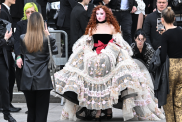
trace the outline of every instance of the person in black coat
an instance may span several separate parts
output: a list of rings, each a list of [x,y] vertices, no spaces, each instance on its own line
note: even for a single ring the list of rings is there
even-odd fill
[[[148,15],[147,16],[145,19],[143,27],[143,29],[146,34],[146,42],[150,44],[151,44],[155,51],[160,45],[161,47],[161,37],[163,37],[159,34],[160,33],[155,30],[157,30],[156,26],[157,28],[157,18],[161,18],[161,12],[168,6],[168,2],[167,1],[169,0],[157,0],[157,10],[154,12]],[[158,3],[163,2],[165,3],[160,4]],[[176,25],[176,23],[173,24]]]
[[[46,9],[47,1],[49,0],[36,0],[36,1],[41,7],[41,12],[44,20],[47,20],[46,13]]]
[[[11,46],[7,45],[9,46],[6,46],[6,49],[8,54],[9,70],[8,68],[9,74],[9,89],[10,103],[12,102],[13,96],[13,90],[15,82],[15,73],[14,60],[12,54],[13,48],[15,47]],[[0,18],[8,21],[11,23],[13,23],[12,18],[10,14],[10,9],[11,4],[15,4],[15,1],[11,1],[5,0],[4,4],[3,2],[1,6],[1,11]],[[11,103],[10,105],[10,111],[15,112],[17,112],[21,110],[21,108],[15,108]],[[13,29],[12,31],[14,32]],[[9,4],[10,6],[8,6]]]
[[[43,18],[41,14],[37,12],[33,12],[28,20],[27,29],[27,33],[20,36],[21,49],[21,53],[24,57],[23,65],[23,69],[20,87],[20,90],[24,92],[25,96],[27,102],[28,112],[27,122],[47,122],[47,118],[49,106],[50,92],[53,88],[52,82],[51,80],[50,71],[48,68],[48,63],[50,59],[49,55],[48,38],[49,38],[52,54],[58,54],[58,50],[56,44],[56,40],[52,37],[51,37],[49,31],[48,33],[47,26],[44,31],[44,23]],[[19,68],[22,68],[22,65],[18,65]],[[31,34],[34,33],[33,35]]]
[[[89,4],[89,0],[79,0],[77,1],[81,3],[77,3],[77,4],[73,9],[71,13],[70,27],[71,35],[70,33],[71,37],[71,48],[75,42],[85,33],[85,30],[87,26],[89,20],[88,19],[87,12],[84,7]]]
[[[150,0],[143,0],[146,6],[145,9],[145,13],[146,15],[150,14]]]
[[[9,84],[8,80],[9,78],[9,68],[10,68],[8,59],[11,54],[7,49],[6,47],[8,46],[12,46],[14,43],[14,38],[10,36],[12,36],[12,30],[8,33],[5,27],[1,25],[5,25],[6,27],[6,23],[10,23],[2,19],[0,19],[0,37],[0,76],[1,80],[0,81],[0,86],[1,98],[4,98],[0,100],[2,101],[1,102],[3,110],[2,111],[4,115],[4,119],[9,121],[10,122],[16,122],[16,120],[11,116],[9,112],[10,112],[10,103],[9,88],[8,90]]]
[[[70,42],[70,17],[72,9],[74,8],[77,3],[77,0],[60,0],[60,10],[58,16],[57,22],[57,26],[59,26],[59,29],[65,31],[67,33],[68,37],[68,56],[71,55],[72,51],[72,48]],[[66,49],[63,49],[63,55],[63,57],[65,52],[64,51]]]
[[[11,4],[10,11],[13,22],[12,24],[14,25],[12,25],[13,29],[16,27],[16,23],[21,20],[21,19],[23,16],[23,10],[24,4],[24,0],[16,0],[16,3],[12,5]]]
[[[145,32],[141,29],[138,29],[135,33],[134,37],[135,41],[135,42],[131,44],[131,49],[132,47],[133,54],[132,58],[140,59],[141,60],[145,63],[147,68],[149,69],[149,66],[151,62],[151,60],[153,56],[155,51],[150,44],[145,42],[146,40],[146,36]]]
[[[132,42],[131,30],[132,26],[132,20],[131,13],[134,13],[137,9],[137,4],[135,0],[128,0],[124,1],[120,0],[111,0],[109,3],[109,7],[110,7],[114,15],[117,19],[122,31],[124,40],[127,41],[130,45]]]

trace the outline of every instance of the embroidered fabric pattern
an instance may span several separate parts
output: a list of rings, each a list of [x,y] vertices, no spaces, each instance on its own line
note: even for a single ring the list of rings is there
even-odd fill
[[[71,91],[75,92],[78,96],[79,106],[97,110],[104,109],[112,108],[113,104],[117,104],[118,102],[119,96],[123,97],[128,96],[131,94],[137,94],[137,97],[130,97],[126,98],[123,102],[123,107],[122,111],[124,120],[128,120],[134,117],[134,110],[138,118],[144,118],[147,120],[159,120],[165,118],[163,114],[157,107],[156,101],[154,97],[153,85],[152,80],[149,73],[146,68],[141,62],[137,60],[133,60],[131,57],[133,54],[132,50],[128,43],[124,41],[120,33],[117,34],[113,35],[113,43],[108,43],[105,49],[102,49],[100,54],[98,54],[92,50],[94,44],[92,38],[87,35],[82,36],[73,46],[73,53],[69,59],[63,70],[59,71],[55,75],[57,90],[60,94],[65,94],[63,93],[67,91]],[[63,109],[62,117],[66,116],[69,110],[67,112]],[[64,108],[68,107],[66,103]]]

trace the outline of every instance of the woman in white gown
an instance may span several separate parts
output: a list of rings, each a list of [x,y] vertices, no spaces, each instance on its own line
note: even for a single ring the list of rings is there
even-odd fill
[[[119,25],[110,10],[106,6],[99,5],[94,9],[85,33],[73,46],[73,52],[65,66],[62,70],[54,74],[56,81],[56,87],[57,93],[61,95],[71,101],[66,101],[65,105],[62,111],[61,118],[63,120],[65,119],[76,120],[76,114],[75,114],[79,107],[85,107],[91,110],[97,110],[96,118],[99,118],[101,111],[107,109],[107,117],[110,118],[112,117],[112,107],[118,104],[122,106],[122,115],[125,121],[131,119],[135,116],[140,120],[160,120],[165,118],[163,114],[157,106],[157,101],[154,97],[153,85],[152,80],[149,73],[144,65],[140,61],[136,61],[131,58],[133,53],[130,47],[126,41],[122,38]]]

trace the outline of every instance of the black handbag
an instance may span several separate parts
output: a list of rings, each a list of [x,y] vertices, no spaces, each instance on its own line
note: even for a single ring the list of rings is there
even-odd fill
[[[149,72],[155,72],[157,68],[161,65],[160,54],[160,48],[158,48],[154,53],[154,54],[149,65]]]
[[[48,45],[50,58],[48,64],[48,69],[52,71],[51,74],[52,72],[53,80],[54,90],[56,91],[55,79],[54,74],[56,70],[57,67],[52,56],[51,46],[50,45],[50,40],[48,36]]]

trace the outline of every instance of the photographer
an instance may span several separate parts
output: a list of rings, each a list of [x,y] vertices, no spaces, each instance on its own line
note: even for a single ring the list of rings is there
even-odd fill
[[[160,45],[161,47],[161,38],[162,36],[156,31],[157,29],[157,19],[161,18],[161,13],[168,5],[168,0],[157,0],[156,2],[157,8],[157,10],[156,11],[152,13],[147,16],[144,22],[143,29],[146,34],[146,42],[150,43],[154,49],[155,51]],[[176,25],[176,23],[173,24]]]

